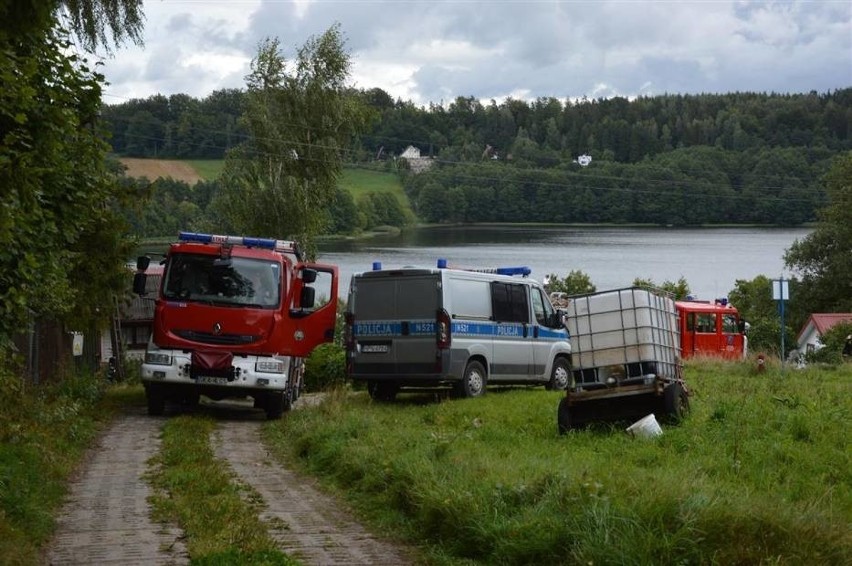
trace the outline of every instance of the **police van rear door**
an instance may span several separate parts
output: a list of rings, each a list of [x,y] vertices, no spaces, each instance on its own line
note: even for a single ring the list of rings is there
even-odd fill
[[[368,272],[356,278],[353,296],[354,332],[357,353],[353,361],[353,378],[359,374],[373,376],[387,375],[392,376],[421,375],[433,373],[436,367],[436,317],[440,304],[439,274],[424,270],[400,271],[393,272]]]

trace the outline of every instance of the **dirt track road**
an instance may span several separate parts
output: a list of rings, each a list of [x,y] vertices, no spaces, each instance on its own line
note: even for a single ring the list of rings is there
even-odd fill
[[[147,460],[158,451],[160,430],[166,419],[148,417],[142,407],[117,419],[99,440],[84,468],[70,486],[68,499],[58,519],[57,532],[45,555],[45,563],[52,565],[132,564],[187,564],[189,560],[179,529],[151,522],[148,500],[151,491],[143,476],[148,468]],[[344,509],[341,502],[320,492],[313,481],[281,466],[268,455],[260,440],[261,416],[246,416],[246,411],[229,420],[227,411],[215,411],[221,418],[211,440],[217,457],[227,461],[242,480],[262,496],[266,507],[260,516],[283,551],[309,565],[401,565],[413,563],[407,551],[371,535]]]

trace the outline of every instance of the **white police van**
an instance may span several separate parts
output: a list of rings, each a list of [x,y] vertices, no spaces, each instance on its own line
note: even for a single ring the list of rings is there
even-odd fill
[[[545,291],[540,284],[526,277],[531,272],[527,267],[484,270],[448,269],[445,260],[439,260],[436,268],[382,269],[379,263],[374,263],[373,270],[352,275],[346,318],[347,375],[354,381],[366,383],[373,399],[390,400],[404,387],[435,387],[451,385],[459,396],[472,397],[485,393],[486,384],[540,384],[552,389],[565,389],[571,378],[571,349],[568,332],[562,321],[563,313],[554,309]]]

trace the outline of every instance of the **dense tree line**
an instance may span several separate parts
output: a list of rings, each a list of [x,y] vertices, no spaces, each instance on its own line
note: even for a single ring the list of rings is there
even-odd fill
[[[128,194],[118,189],[115,172],[108,168],[105,157],[109,149],[100,131],[98,117],[102,108],[103,77],[85,55],[74,50],[77,40],[86,47],[141,40],[142,0],[55,0],[37,1],[0,0],[0,158],[0,312],[0,354],[8,354],[9,340],[36,319],[66,321],[70,329],[81,330],[104,320],[108,312],[103,307],[112,292],[122,292],[127,275],[124,263],[132,248],[126,226],[114,211]]]
[[[820,148],[833,152],[852,148],[849,136],[852,125],[852,87],[832,92],[791,95],[747,93],[684,95],[568,101],[542,97],[531,102],[511,99],[484,105],[472,97],[460,97],[445,106],[433,104],[425,109],[396,99],[380,89],[353,92],[375,111],[372,125],[356,142],[349,155],[350,161],[361,161],[401,154],[408,145],[418,146],[424,154],[446,161],[480,161],[485,152],[529,166],[546,167],[571,161],[583,153],[622,163],[635,163],[682,147],[709,146],[737,152],[765,148]],[[220,158],[248,134],[247,126],[239,121],[245,104],[245,90],[219,90],[200,100],[181,94],[168,96],[158,95],[103,107],[103,115],[110,125],[114,152],[128,156],[174,158]]]
[[[123,178],[123,190],[129,195],[135,195],[135,200],[120,207],[124,219],[133,235],[142,238],[153,238],[176,235],[181,229],[205,232],[244,231],[229,223],[221,208],[227,205],[220,199],[213,199],[220,193],[222,181],[200,181],[192,186],[185,182],[165,177],[152,182],[148,179]],[[350,192],[337,186],[329,204],[318,211],[321,215],[320,223],[328,234],[351,234],[384,226],[402,227],[412,223],[411,212],[405,209],[394,195],[384,192],[374,192],[363,195],[356,200]]]
[[[785,95],[744,93],[717,95],[669,95],[629,100],[622,98],[562,102],[554,98],[484,104],[472,98],[458,98],[446,106],[417,107],[409,102],[395,101],[381,89],[349,92],[373,111],[370,125],[343,153],[349,164],[383,163],[404,173],[408,195],[420,219],[429,222],[624,222],[683,225],[721,223],[795,224],[815,220],[815,211],[825,200],[817,178],[825,172],[831,157],[852,147],[849,135],[852,124],[852,88],[824,94]],[[104,107],[103,115],[110,125],[113,150],[120,155],[171,158],[220,158],[247,139],[246,123],[240,119],[246,109],[246,92],[223,89],[199,101],[185,95],[157,96]],[[394,159],[410,144],[432,159],[433,167],[423,174],[411,174]],[[360,222],[343,221],[349,228],[372,226],[369,202],[359,208]],[[576,158],[583,153],[593,156],[592,166],[580,167]]]
[[[675,150],[633,165],[606,160],[585,168],[575,165],[550,168],[520,168],[496,161],[438,167],[420,175],[409,175],[404,184],[421,220],[431,222],[518,222],[599,223],[641,223],[665,225],[694,225],[718,223],[799,224],[814,219],[815,210],[823,201],[823,189],[816,181],[828,168],[831,152],[804,148],[778,148],[737,152],[709,147],[694,147]]]

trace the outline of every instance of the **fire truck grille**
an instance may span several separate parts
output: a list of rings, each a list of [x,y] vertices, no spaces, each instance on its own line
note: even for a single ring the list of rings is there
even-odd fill
[[[191,330],[176,330],[175,334],[185,339],[200,343],[223,345],[241,345],[250,344],[258,341],[260,337],[252,335],[224,334],[219,335]]]

